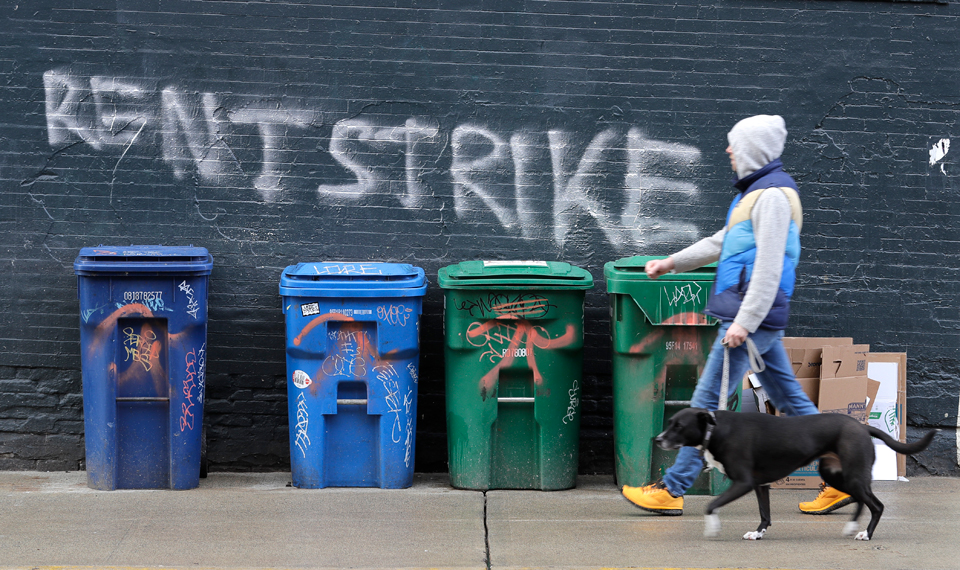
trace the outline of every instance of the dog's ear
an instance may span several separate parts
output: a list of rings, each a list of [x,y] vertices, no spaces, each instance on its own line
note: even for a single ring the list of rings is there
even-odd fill
[[[716,425],[716,421],[715,416],[708,411],[701,411],[698,415],[700,422],[705,425]]]

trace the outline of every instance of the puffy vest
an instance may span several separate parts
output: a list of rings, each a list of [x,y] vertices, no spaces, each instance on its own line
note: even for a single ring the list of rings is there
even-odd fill
[[[799,236],[802,223],[802,210],[795,180],[782,170],[782,162],[777,159],[760,170],[736,182],[734,186],[742,191],[733,201],[727,214],[726,231],[717,268],[717,274],[705,313],[724,321],[731,321],[735,319],[748,288],[756,256],[756,242],[750,213],[759,198],[764,192],[783,192],[790,202],[792,212],[779,287],[773,305],[760,326],[764,328],[779,330],[786,329],[789,316],[789,303],[793,293],[800,250]]]

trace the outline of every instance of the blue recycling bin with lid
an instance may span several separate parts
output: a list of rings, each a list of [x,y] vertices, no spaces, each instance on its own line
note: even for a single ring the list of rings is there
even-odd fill
[[[89,487],[102,490],[127,489],[190,489],[199,486],[206,367],[207,293],[213,259],[204,247],[133,246],[123,247],[83,247],[74,263],[80,304],[81,357],[87,477]]]
[[[423,269],[408,264],[378,263],[313,262],[288,266],[281,275],[280,287],[286,330],[286,356],[292,483],[299,488],[350,487],[406,488],[412,485],[414,466],[420,319],[427,283]]]

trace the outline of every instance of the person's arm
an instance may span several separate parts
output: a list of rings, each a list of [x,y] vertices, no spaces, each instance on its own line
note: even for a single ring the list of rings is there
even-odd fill
[[[674,272],[680,273],[692,270],[714,262],[718,261],[721,253],[724,238],[727,228],[723,228],[711,236],[706,237],[671,256],[674,263]]]
[[[748,289],[734,322],[750,332],[755,332],[767,315],[772,306],[779,288],[791,218],[791,208],[789,200],[781,191],[774,189],[766,190],[757,201],[751,213],[751,218],[756,244],[756,255]]]
[[[725,227],[712,236],[707,237],[688,247],[664,259],[652,260],[645,265],[645,270],[649,278],[656,278],[669,272],[679,273],[689,271],[718,260],[721,252]]]

